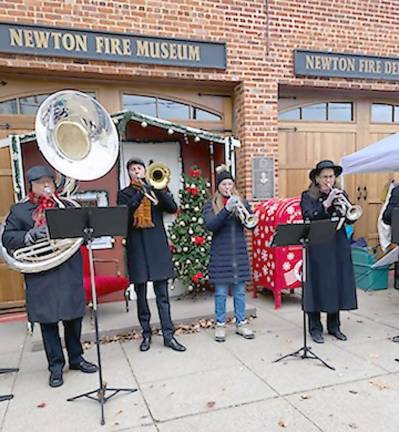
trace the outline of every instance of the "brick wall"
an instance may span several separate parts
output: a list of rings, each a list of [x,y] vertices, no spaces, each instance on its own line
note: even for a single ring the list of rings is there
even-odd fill
[[[96,76],[128,78],[138,77],[228,82],[235,86],[235,132],[242,142],[242,147],[238,153],[238,170],[240,187],[250,196],[251,190],[250,167],[252,155],[274,155],[277,161],[277,102],[279,85],[286,85],[363,90],[398,91],[398,83],[331,78],[296,78],[293,74],[293,49],[300,48],[378,55],[398,56],[399,28],[399,1],[369,0],[136,0],[73,0],[55,1],[27,0],[2,0],[0,12],[0,21],[134,33],[138,34],[226,42],[228,51],[228,66],[226,72],[206,69],[198,70],[184,68],[89,61],[85,63],[67,59],[21,56],[0,55],[0,70],[36,73],[45,69],[50,73],[74,75],[82,77]]]

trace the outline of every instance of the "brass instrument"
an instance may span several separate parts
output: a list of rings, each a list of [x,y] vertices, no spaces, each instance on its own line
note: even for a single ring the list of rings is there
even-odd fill
[[[352,204],[346,197],[343,193],[341,196],[334,200],[333,204],[342,217],[344,217],[350,221],[353,222],[357,221],[363,214],[363,210],[361,206]],[[330,194],[333,189],[334,188],[330,187]]]
[[[239,199],[238,198],[238,203],[235,209],[234,208],[234,212],[237,216],[245,228],[250,229],[252,229],[256,227],[258,223],[258,216],[257,214],[253,214],[248,211],[243,202]],[[229,193],[229,197],[233,196]]]
[[[162,190],[166,188],[170,180],[171,172],[169,168],[166,164],[159,162],[152,162],[148,167],[146,171],[146,175],[145,179],[146,183],[141,179],[140,180],[143,186],[142,190],[145,196],[156,206],[159,202],[157,198],[154,193],[146,188],[146,184],[157,190]]]
[[[110,170],[115,163],[119,152],[119,141],[115,126],[110,116],[96,100],[83,93],[72,91],[61,91],[49,96],[41,105],[36,116],[35,127],[37,141],[40,151],[54,169],[73,180],[93,180],[103,176]],[[6,263],[15,270],[25,273],[35,273],[45,271],[55,267],[63,263],[78,251],[83,241],[82,239],[65,239],[59,240],[43,239],[31,245],[16,250],[9,254],[2,243],[3,225],[0,230],[0,254]],[[65,207],[65,202],[73,206],[79,205],[69,198],[58,199],[53,196],[58,206]],[[71,188],[71,181],[66,188]]]

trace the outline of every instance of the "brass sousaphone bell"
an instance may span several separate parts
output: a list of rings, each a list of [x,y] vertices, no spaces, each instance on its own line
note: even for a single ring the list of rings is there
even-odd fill
[[[93,98],[81,92],[68,90],[55,93],[47,98],[40,107],[36,116],[35,129],[38,146],[41,152],[51,166],[63,175],[76,181],[80,180],[87,181],[97,179],[105,175],[115,164],[119,151],[119,142],[116,128],[110,116],[100,104]],[[0,254],[4,260],[12,269],[25,273],[35,273],[45,271],[60,265],[77,252],[82,243],[83,239],[70,239],[56,240],[44,239],[30,246],[24,247],[8,253],[2,242],[3,225],[0,230]],[[66,202],[73,206],[79,206],[76,202],[67,197],[56,201],[59,206],[65,206],[62,201]]]

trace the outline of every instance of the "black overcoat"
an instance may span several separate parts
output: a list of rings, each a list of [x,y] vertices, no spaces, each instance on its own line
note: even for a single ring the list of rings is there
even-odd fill
[[[207,227],[212,233],[212,238],[208,268],[210,282],[216,284],[233,284],[245,282],[250,280],[250,271],[246,240],[242,223],[228,211],[224,208],[217,214],[214,213],[211,199],[205,205],[203,211],[204,219]],[[246,208],[252,213],[248,203],[245,202]]]
[[[41,323],[53,323],[63,320],[70,320],[83,317],[85,313],[85,300],[83,284],[82,254],[78,251],[68,260],[56,267],[49,270],[37,273],[24,273],[26,289],[26,303],[29,321]],[[14,204],[6,220],[2,241],[9,254],[14,250],[24,246],[24,238],[28,230],[35,226],[31,215],[38,206],[28,201]]]
[[[133,227],[134,213],[139,206],[144,195],[141,191],[136,189],[131,186],[129,186],[118,192],[118,196],[117,200],[119,205],[126,205],[129,209],[129,218],[128,235],[126,241],[126,246],[129,278],[132,283],[143,283],[149,281],[160,281],[175,277],[175,273],[172,262],[170,249],[163,221],[163,212],[172,214],[177,212],[177,205],[173,198],[173,195],[167,190],[153,190],[159,202],[156,206],[151,202],[151,211],[154,227],[142,229]]]
[[[394,208],[399,208],[399,186],[395,186],[392,190],[390,198],[387,206],[383,214],[382,218],[384,223],[388,224],[386,225],[391,225],[392,221],[392,213]]]
[[[357,309],[357,303],[356,288],[351,253],[350,243],[343,226],[341,229],[337,231],[333,240],[327,243],[311,246],[308,248],[308,278],[304,293],[304,310],[308,312],[316,312],[320,311],[324,312],[333,313],[342,310],[348,310]],[[334,216],[332,210],[326,211],[322,203],[327,197],[327,195],[322,194],[320,198],[315,198],[310,195],[308,191],[302,192],[301,203],[302,214],[304,219],[315,220],[328,219]]]

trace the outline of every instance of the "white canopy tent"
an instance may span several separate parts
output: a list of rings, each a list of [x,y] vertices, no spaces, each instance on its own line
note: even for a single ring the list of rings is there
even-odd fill
[[[340,164],[343,168],[343,174],[351,174],[373,172],[380,172],[399,171],[399,133],[396,133],[385,138],[375,143],[356,152],[346,156],[341,159]]]
[[[388,136],[377,142],[356,152],[346,156],[341,159],[340,164],[343,168],[343,174],[369,173],[372,172],[391,172],[399,170],[399,132]],[[389,188],[386,200],[381,209],[377,224],[381,248],[384,252],[390,244],[391,236],[391,227],[385,224],[382,220],[382,215],[387,205],[394,185],[392,183]],[[395,253],[388,255],[395,258],[393,262],[398,260],[398,247],[395,247]],[[380,263],[381,259],[376,265]]]

